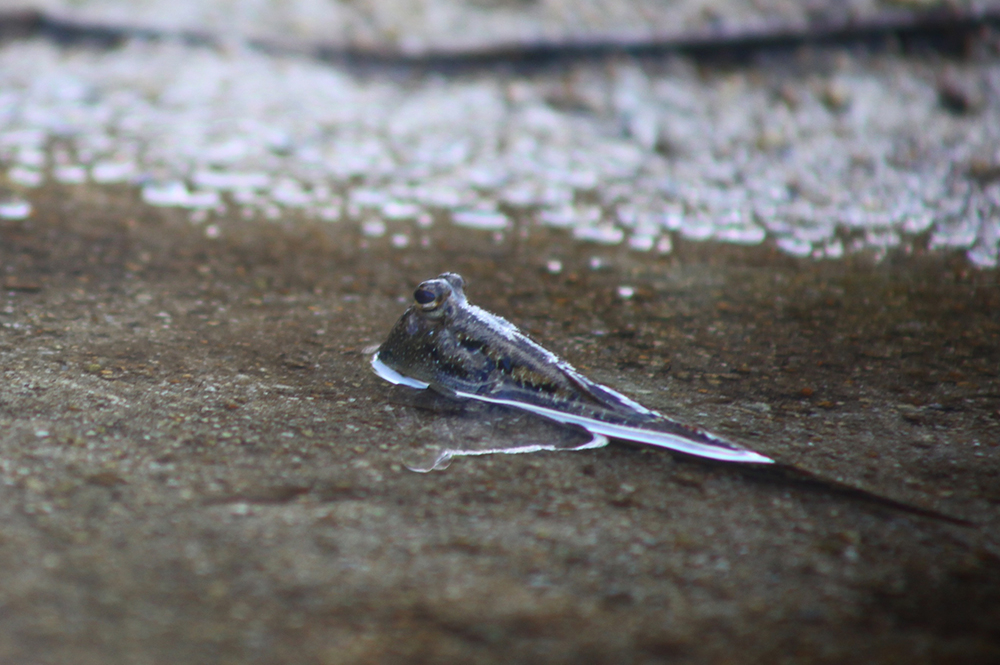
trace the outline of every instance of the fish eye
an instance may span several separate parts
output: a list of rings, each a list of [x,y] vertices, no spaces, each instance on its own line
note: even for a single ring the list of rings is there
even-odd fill
[[[452,294],[453,290],[449,284],[443,280],[435,279],[420,284],[414,293],[414,299],[420,310],[428,314],[435,313],[448,299]]]
[[[414,300],[421,305],[426,305],[432,302],[436,299],[436,295],[432,292],[428,290],[418,288],[414,293]]]

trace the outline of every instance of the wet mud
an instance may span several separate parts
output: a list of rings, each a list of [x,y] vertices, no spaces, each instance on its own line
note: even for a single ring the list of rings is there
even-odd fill
[[[1000,292],[996,271],[971,270],[960,256],[907,254],[817,262],[793,259],[772,248],[679,243],[667,257],[576,242],[554,231],[479,233],[438,224],[405,250],[337,224],[220,222],[210,238],[183,213],[146,208],[130,188],[47,187],[34,198],[34,219],[0,223],[0,479],[0,661],[45,663],[660,662],[987,662],[1000,658]],[[501,441],[557,434],[523,414],[471,417],[454,401],[423,402],[371,373],[365,349],[382,340],[419,282],[449,269],[463,273],[474,302],[506,317],[588,375],[673,417],[710,429],[788,464],[883,495],[975,521],[967,528],[727,466],[631,447],[457,459],[446,470],[415,474],[404,465],[442,440]]]

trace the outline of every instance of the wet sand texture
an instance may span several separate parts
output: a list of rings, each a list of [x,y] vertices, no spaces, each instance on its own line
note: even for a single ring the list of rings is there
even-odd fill
[[[602,250],[608,269],[590,270],[594,249],[562,237],[498,246],[491,237],[443,232],[433,250],[400,252],[387,243],[357,251],[362,236],[321,227],[233,224],[208,244],[200,230],[144,207],[130,192],[106,193],[96,203],[55,191],[39,200],[36,220],[2,226],[1,258],[8,271],[2,311],[2,523],[0,595],[9,612],[0,632],[0,651],[7,662],[449,662],[657,662],[665,659],[771,661],[794,655],[829,661],[984,662],[996,657],[1000,563],[997,557],[997,276],[942,257],[824,263],[790,260],[773,250],[684,245],[667,261]],[[967,529],[654,451],[615,447],[592,451],[457,460],[444,472],[414,474],[401,464],[428,445],[469,435],[508,442],[507,422],[464,424],[459,412],[414,403],[371,374],[362,348],[381,339],[416,281],[446,265],[462,270],[481,303],[506,314],[596,377],[668,413],[726,434],[776,458],[891,496],[977,521],[983,526]],[[564,251],[565,271],[548,275],[544,259],[555,246]],[[637,289],[627,302],[617,294],[623,279]]]
[[[676,57],[573,62],[530,72],[472,68],[462,73],[343,69],[298,56],[161,41],[131,42],[109,50],[63,46],[37,38],[0,43],[0,591],[0,663],[124,663],[987,663],[1000,661],[1000,346],[997,52],[987,30],[956,52],[847,48],[758,54],[751,62],[712,63]],[[404,468],[446,444],[495,446],[567,435],[526,416],[421,397],[373,375],[365,349],[382,341],[421,281],[448,270],[464,275],[470,300],[509,319],[589,376],[649,406],[832,480],[975,522],[967,528],[777,477],[632,447],[457,459],[445,470],[419,474]],[[554,5],[482,3],[519,17]]]

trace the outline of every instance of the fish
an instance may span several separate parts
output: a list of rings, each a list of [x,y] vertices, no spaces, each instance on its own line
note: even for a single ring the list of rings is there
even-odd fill
[[[376,374],[388,382],[416,389],[430,389],[450,397],[475,400],[525,410],[559,423],[585,429],[594,437],[594,445],[609,439],[659,447],[687,455],[719,461],[757,465],[774,464],[774,460],[706,430],[678,422],[584,376],[568,363],[521,332],[514,324],[467,301],[464,280],[459,274],[449,272],[421,283],[414,292],[412,302],[371,357],[371,365]]]

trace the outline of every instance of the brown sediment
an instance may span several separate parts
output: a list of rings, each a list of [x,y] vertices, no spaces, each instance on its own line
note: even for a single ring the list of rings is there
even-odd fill
[[[0,632],[0,654],[9,662],[27,662],[42,652],[66,663],[124,660],[316,662],[334,652],[350,663],[384,659],[545,662],[630,661],[654,658],[772,660],[793,652],[840,660],[987,661],[996,657],[1000,599],[997,415],[1000,292],[995,272],[972,270],[960,257],[891,255],[878,264],[860,255],[835,262],[795,261],[772,250],[677,242],[674,255],[659,257],[581,245],[555,232],[497,244],[492,237],[436,226],[433,252],[363,241],[350,227],[222,222],[214,240],[173,212],[146,209],[128,189],[107,190],[98,203],[52,186],[35,193],[35,219],[0,224],[0,264],[17,282],[41,287],[0,293],[0,473],[0,598],[11,619]],[[667,453],[611,447],[595,451],[462,460],[441,474],[412,474],[401,460],[443,436],[506,437],[520,425],[496,425],[496,416],[410,408],[369,371],[363,348],[378,342],[398,316],[400,289],[444,268],[462,272],[484,307],[503,313],[597,380],[824,477],[981,524],[973,531],[791,484],[677,460]],[[542,269],[555,247],[566,269],[556,276]],[[625,304],[615,293],[626,282],[640,294]]]

